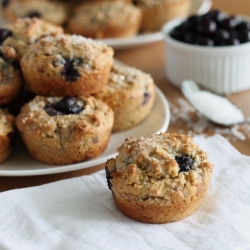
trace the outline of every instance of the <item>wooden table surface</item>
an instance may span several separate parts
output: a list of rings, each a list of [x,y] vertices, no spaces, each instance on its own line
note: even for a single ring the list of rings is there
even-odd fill
[[[115,58],[131,66],[134,66],[146,72],[151,74],[155,81],[156,85],[160,88],[167,98],[171,108],[171,121],[167,132],[174,132],[192,135],[198,134],[211,135],[215,133],[220,133],[227,139],[243,154],[250,155],[250,124],[235,126],[228,128],[216,126],[195,113],[188,111],[191,107],[186,101],[178,89],[169,83],[165,76],[164,70],[165,66],[163,41],[139,47],[130,49],[115,51]],[[59,180],[90,174],[104,168],[104,164],[81,170],[57,174],[36,176],[16,177],[0,177],[0,192],[13,189],[34,186],[52,182]],[[211,7],[233,14],[239,14],[250,15],[250,1],[246,0],[213,0],[213,6]],[[250,94],[250,90],[229,96],[236,104],[242,108],[246,116],[250,116]]]

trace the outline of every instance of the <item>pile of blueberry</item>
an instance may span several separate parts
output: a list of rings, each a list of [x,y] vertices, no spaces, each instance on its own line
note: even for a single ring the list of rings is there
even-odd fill
[[[245,21],[238,17],[233,15],[227,16],[221,12],[217,10],[212,10],[207,13],[203,15],[192,15],[179,25],[174,28],[170,33],[171,37],[179,41],[190,44],[206,46],[226,46],[242,44],[250,41],[250,22]]]

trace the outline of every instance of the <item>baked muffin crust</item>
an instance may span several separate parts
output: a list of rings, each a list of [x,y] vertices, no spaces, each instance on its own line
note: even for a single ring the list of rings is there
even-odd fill
[[[37,40],[43,36],[49,35],[53,36],[54,35],[63,34],[63,28],[59,26],[50,23],[44,20],[39,19],[34,17],[35,18],[19,18],[15,23],[6,25],[1,27],[0,28],[9,31],[9,35],[2,41],[2,46],[8,46],[14,48],[17,54],[15,58],[19,61],[22,56],[28,47],[28,46],[37,42]]]
[[[108,80],[108,76],[113,63],[113,56],[114,52],[112,48],[101,42],[98,42],[81,36],[73,35],[59,35],[54,37],[50,36],[40,39],[37,43],[30,46],[24,55],[21,60],[21,67],[24,77],[32,92],[40,95],[55,96],[61,95],[64,96],[72,96],[91,93],[95,93],[103,89],[106,85]]]
[[[118,153],[117,157],[107,161],[106,165],[107,177],[110,188],[113,194],[115,203],[119,210],[127,216],[138,221],[153,223],[161,223],[177,221],[182,219],[190,215],[197,209],[206,193],[209,185],[213,166],[207,159],[207,154],[198,147],[190,137],[184,135],[172,134],[167,133],[154,135],[148,137],[134,138],[127,138],[123,144],[118,149]],[[181,161],[186,163],[184,157],[190,159],[190,169],[180,169]]]

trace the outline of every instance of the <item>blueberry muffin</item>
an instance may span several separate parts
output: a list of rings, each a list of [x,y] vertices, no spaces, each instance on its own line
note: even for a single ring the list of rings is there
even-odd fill
[[[31,101],[24,105],[16,119],[16,125],[27,148],[33,158],[44,163],[56,165],[69,164],[80,162],[97,157],[105,150],[108,144],[113,124],[113,112],[107,105],[91,96],[65,97],[49,97],[37,96]]]
[[[49,22],[36,18],[20,18],[14,24],[10,24],[0,27],[0,43],[4,46],[9,46],[14,48],[17,54],[16,56],[17,61],[20,61],[20,59],[28,47],[28,46],[37,42],[37,40],[43,36],[51,35],[52,36],[60,34],[64,32],[62,27],[48,23]]]
[[[166,22],[173,19],[186,16],[188,15],[191,4],[191,0],[153,0],[155,1],[149,0],[135,0],[134,2],[136,6],[140,8],[142,12],[142,22],[140,31],[146,33],[146,32],[159,31]]]
[[[213,168],[213,165],[208,161],[207,154],[195,144],[193,140],[188,136],[176,134],[160,133],[148,137],[134,138],[127,138],[123,144],[118,149],[118,155],[114,158],[109,159],[106,164],[106,172],[109,187],[113,193],[114,201],[118,209],[125,215],[135,220],[150,223],[164,223],[177,221],[185,218],[193,213],[200,205],[208,189]]]
[[[53,2],[42,0],[2,0],[3,14],[4,12],[5,18],[11,23],[15,23],[18,18],[31,17],[35,17],[43,19],[51,23],[58,25],[62,25],[66,20],[68,16],[68,14],[67,10],[64,5],[58,2]]]
[[[150,112],[154,102],[155,97],[155,93],[154,82],[151,76],[135,68],[117,64],[114,64],[111,71],[109,76],[109,80],[107,86],[101,91],[93,95],[107,104],[113,109],[115,117],[114,120],[113,132],[117,132],[129,129],[133,127],[141,122],[147,117]]]
[[[14,117],[11,115],[10,115],[7,109],[0,108],[0,163],[4,162],[11,154],[13,148],[15,131],[14,130],[14,122],[15,124]]]
[[[8,47],[1,47],[0,45],[0,106],[8,104],[12,102],[18,94],[21,88],[23,81],[23,79],[20,70],[16,69],[12,63],[11,62],[11,61],[6,60],[6,58],[10,60],[13,56],[15,59],[15,52],[12,48]]]
[[[37,43],[30,46],[29,47],[21,60],[21,67],[24,77],[32,92],[40,95],[53,96],[72,96],[90,93],[95,93],[101,91],[107,84],[109,73],[113,64],[113,49],[105,44],[94,40],[75,35],[60,35],[55,37],[47,37],[40,39]]]
[[[82,35],[86,37],[95,38],[124,37],[130,37],[135,35],[138,31],[141,24],[141,18],[142,18],[140,9],[129,3],[124,2],[120,1],[102,1],[98,2],[86,3],[81,6],[77,7],[74,13],[69,20],[67,24],[67,29],[69,33]]]

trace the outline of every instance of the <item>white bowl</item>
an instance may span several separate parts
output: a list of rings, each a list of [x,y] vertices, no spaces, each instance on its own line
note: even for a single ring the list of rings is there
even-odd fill
[[[183,80],[189,79],[194,80],[202,86],[210,90],[220,94],[229,94],[246,90],[246,89],[250,88],[250,42],[234,46],[206,47],[207,46],[192,45],[180,42],[170,37],[169,33],[173,28],[181,23],[184,19],[176,19],[169,22],[164,25],[162,31],[164,35],[165,49],[166,64],[165,68],[166,76],[173,85],[180,86]]]

